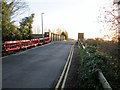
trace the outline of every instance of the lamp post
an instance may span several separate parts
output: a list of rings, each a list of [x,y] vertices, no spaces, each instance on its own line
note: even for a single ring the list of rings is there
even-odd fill
[[[41,19],[42,31],[42,37],[44,37],[43,30],[43,14],[45,13],[41,13]]]

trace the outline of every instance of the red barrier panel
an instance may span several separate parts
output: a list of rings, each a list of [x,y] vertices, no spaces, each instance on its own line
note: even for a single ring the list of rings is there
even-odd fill
[[[31,41],[29,40],[21,40],[21,44],[20,45],[21,49],[25,49],[31,46]]]
[[[17,41],[6,41],[4,44],[4,50],[7,51],[19,50],[20,48],[20,41],[19,40]]]
[[[41,45],[45,43],[49,43],[51,40],[51,38],[49,37],[43,37],[45,38],[40,38],[28,40],[23,40],[11,41],[7,41],[3,44],[3,48],[4,50],[2,51],[12,51],[21,49],[25,49],[29,47],[34,46]]]
[[[37,46],[39,44],[40,40],[38,39],[31,39],[31,46]]]
[[[50,37],[45,37],[44,39],[45,43],[49,43],[51,41]]]

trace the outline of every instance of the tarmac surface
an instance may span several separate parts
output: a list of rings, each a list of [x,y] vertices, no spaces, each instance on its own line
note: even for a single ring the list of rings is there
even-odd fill
[[[64,66],[71,48],[74,43],[75,42],[61,41],[59,42],[53,42],[47,45],[41,46],[36,47],[28,50],[11,55],[8,56],[3,58],[2,61],[2,87],[5,88],[52,88],[56,83],[58,79],[59,78]]]

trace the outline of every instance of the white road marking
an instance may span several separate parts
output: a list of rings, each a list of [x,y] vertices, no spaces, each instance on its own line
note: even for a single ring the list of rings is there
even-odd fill
[[[62,83],[62,88],[63,87],[64,87],[66,80],[69,69],[71,62],[73,54],[74,49],[74,45],[73,45],[70,50],[67,60],[61,75],[56,86],[55,85],[55,90],[59,90],[58,89],[60,86],[61,81]],[[65,79],[64,77],[65,81],[64,79],[63,83],[62,80],[65,73]],[[66,70],[67,68],[67,72],[65,72]]]

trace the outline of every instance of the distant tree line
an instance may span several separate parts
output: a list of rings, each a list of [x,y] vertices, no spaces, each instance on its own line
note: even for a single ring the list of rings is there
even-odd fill
[[[1,2],[0,0],[0,4],[2,7],[1,11],[0,11],[2,14],[0,15],[1,21],[0,26],[1,24],[2,30],[2,42],[14,40],[16,40],[31,39],[32,37],[32,26],[34,15],[34,14],[29,15],[31,16],[25,17],[19,22],[19,26],[15,25],[15,21],[16,23],[15,19],[17,16],[17,18],[27,10],[28,6],[26,2],[23,2],[23,0],[2,0]],[[66,41],[68,39],[68,35],[67,31],[63,30],[59,28],[55,31],[58,31],[55,33],[65,36]]]
[[[61,28],[57,28],[56,31],[57,34],[62,35],[65,37],[65,40],[68,40],[68,32],[65,30]]]
[[[20,0],[3,0],[1,1],[0,2],[1,6],[2,4],[2,11],[1,9],[2,17],[2,24],[1,22],[2,26],[1,24],[2,28],[2,40],[3,42],[13,40],[27,39],[31,39],[32,37],[31,38],[32,30],[32,26],[34,15],[35,14],[31,14],[30,16],[24,18],[19,22],[20,26],[19,27],[15,25],[15,21],[14,18],[20,15],[25,12],[26,8],[28,7],[26,3]]]
[[[68,40],[68,33],[63,31],[61,34],[61,35],[65,36],[65,40]]]

